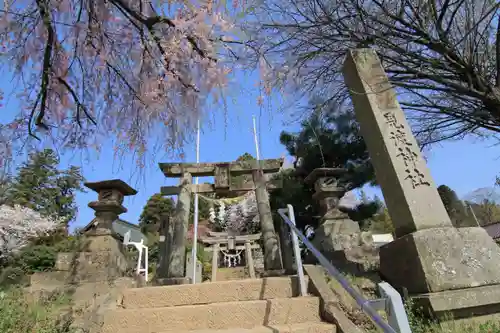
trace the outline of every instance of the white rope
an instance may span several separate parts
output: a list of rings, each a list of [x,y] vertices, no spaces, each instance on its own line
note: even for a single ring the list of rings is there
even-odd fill
[[[200,198],[201,198],[209,202],[218,204],[219,205],[222,203],[226,204],[231,205],[237,204],[246,199],[250,195],[254,192],[250,191],[241,196],[236,197],[232,198],[212,198],[205,196],[201,194],[198,194]]]
[[[231,267],[235,267],[236,265],[241,263],[241,253],[244,251],[242,250],[236,251],[238,252],[234,254],[230,254],[229,255],[228,250],[223,250],[221,249],[222,254],[223,252],[224,258],[224,262],[228,268]]]

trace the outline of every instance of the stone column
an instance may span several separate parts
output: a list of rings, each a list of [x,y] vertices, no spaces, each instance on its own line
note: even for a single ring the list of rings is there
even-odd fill
[[[258,207],[263,242],[264,254],[264,263],[266,271],[276,271],[282,269],[280,259],[278,241],[274,227],[267,189],[266,186],[266,182],[263,171],[258,169],[252,172],[253,179],[255,186],[255,194]]]
[[[245,248],[246,262],[249,272],[250,278],[256,278],[255,271],[255,266],[252,253],[252,245],[249,241],[245,241],[245,245],[244,243]]]
[[[190,214],[192,183],[192,177],[190,173],[184,173],[180,181],[180,191],[172,226],[173,232],[173,238],[171,243],[168,273],[168,278],[185,278],[185,260],[186,256],[187,234]]]
[[[361,131],[366,143],[398,238],[394,241],[382,247],[380,251],[381,273],[390,283],[399,288],[405,287],[411,294],[420,294],[418,301],[439,316],[449,310],[452,315],[473,316],[476,309],[481,308],[481,314],[497,313],[500,303],[500,271],[497,266],[500,261],[500,249],[482,227],[454,229],[440,198],[428,168],[397,100],[396,95],[375,52],[369,48],[349,51],[344,67],[344,79],[350,91],[357,118],[361,126]]]
[[[212,265],[211,270],[212,268],[211,275],[211,282],[215,282],[217,278],[217,274],[219,261],[220,245],[221,244],[217,243],[212,246]]]
[[[156,278],[167,278],[169,275],[168,268],[169,270],[170,251],[170,247],[172,244],[173,235],[173,231],[171,227],[170,218],[169,216],[162,216],[161,218],[159,232],[159,258],[158,267],[156,273]]]
[[[290,235],[290,231],[287,225],[280,219],[275,219],[275,228],[279,237],[279,245],[281,257],[283,268],[287,274],[294,274],[294,265],[293,246]]]
[[[191,208],[191,193],[192,177],[190,173],[185,172],[180,180],[179,191],[179,196],[177,200],[177,205],[174,216],[170,221],[169,225],[165,234],[165,240],[170,242],[164,248],[168,253],[164,254],[168,259],[168,267],[162,268],[161,275],[157,276],[155,283],[159,285],[182,284],[188,283],[189,281],[185,274],[186,262],[186,256],[187,234],[189,222],[189,212]]]
[[[375,52],[368,49],[354,50],[348,55],[344,70],[344,78],[350,90],[357,118],[361,125],[361,132],[365,140],[370,153],[371,160],[376,172],[377,180],[381,187],[392,219],[395,223],[395,232],[398,237],[420,230],[439,227],[451,227],[452,224],[438,193],[427,166],[421,155],[420,150],[397,100],[396,95]]]

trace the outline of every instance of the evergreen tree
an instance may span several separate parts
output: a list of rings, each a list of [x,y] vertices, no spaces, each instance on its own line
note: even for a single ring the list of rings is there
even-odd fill
[[[455,227],[465,227],[475,225],[471,216],[468,215],[465,205],[459,199],[456,193],[452,189],[445,185],[440,185],[438,188],[438,192],[451,220]]]
[[[445,207],[448,212],[452,211],[454,207],[459,200],[457,195],[456,194],[452,189],[445,185],[440,185],[438,188],[438,192]]]
[[[383,206],[383,209],[381,213],[374,215],[372,219],[371,220],[370,230],[374,233],[389,233],[394,234],[395,230],[387,208]]]
[[[198,204],[198,219],[200,220],[204,220],[209,218],[209,213],[211,205],[211,203],[199,195]],[[190,223],[194,223],[194,193],[193,193],[191,198],[190,219]],[[206,193],[202,196],[212,198],[210,197],[215,197],[214,193]]]
[[[314,192],[313,188],[304,184],[302,177],[297,175],[294,169],[285,169],[272,176],[272,179],[280,179],[282,182],[282,187],[271,192],[270,193],[270,203],[273,214],[275,214],[274,219],[276,221],[280,221],[281,217],[277,216],[277,210],[281,208],[286,208],[289,203],[294,207],[294,209],[297,227],[300,229],[305,229],[305,227],[309,225],[315,227],[317,222],[313,217],[318,216],[317,206],[315,202],[312,198]]]
[[[34,210],[45,216],[61,219],[67,224],[75,218],[77,211],[77,207],[75,201],[76,192],[83,191],[82,183],[84,179],[79,168],[71,165],[68,170],[58,170],[59,160],[55,152],[49,148],[44,150],[30,154],[28,160],[18,170],[17,174],[13,179],[7,191],[5,202],[11,205],[17,204]]]
[[[295,169],[281,172],[278,177],[283,177],[283,188],[272,192],[271,197],[272,209],[282,208],[289,204],[294,205],[298,225],[309,225],[313,227],[317,225],[319,215],[317,203],[311,198],[314,191],[313,186],[304,184],[304,180],[314,169],[323,167],[330,168],[345,168],[349,170],[340,181],[349,190],[360,187],[369,182],[374,184],[375,176],[364,141],[359,132],[359,125],[355,120],[352,113],[342,112],[333,103],[326,103],[320,100],[314,100],[310,103],[316,105],[315,111],[309,118],[302,122],[300,131],[296,133],[282,132],[280,136],[280,141],[286,148],[289,154],[295,158],[294,165]],[[376,213],[379,208],[377,203],[366,202],[357,209],[348,213],[357,220],[365,219]]]
[[[175,203],[171,198],[162,196],[159,192],[150,197],[144,207],[139,219],[139,225],[144,233],[155,233],[159,231],[160,224],[162,217],[167,216],[173,216],[175,208]]]
[[[466,203],[475,215],[480,225],[483,226],[500,222],[500,205],[498,205],[494,202],[485,198],[480,204],[468,202]],[[475,220],[473,226],[477,225]]]
[[[373,221],[372,217],[380,214],[380,213],[385,207],[382,201],[376,196],[371,200],[369,199],[364,191],[361,191],[361,203],[356,207],[348,212],[351,219],[358,221],[362,230],[367,230],[372,227]]]
[[[346,168],[350,171],[345,180],[353,188],[360,187],[366,183],[375,181],[375,175],[364,140],[359,132],[359,126],[352,112],[342,112],[335,104],[318,101],[311,102],[317,105],[315,112],[301,124],[301,131],[297,133],[281,132],[280,140],[290,155],[295,157],[294,165],[298,173],[305,177],[316,168],[327,167]]]

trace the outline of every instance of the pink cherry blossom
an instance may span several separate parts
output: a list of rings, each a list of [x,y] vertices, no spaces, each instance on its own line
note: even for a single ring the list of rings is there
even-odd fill
[[[17,205],[13,207],[3,204],[0,208],[0,258],[9,256],[15,253],[27,245],[34,238],[47,235],[61,226],[62,221],[55,220],[50,218],[43,217],[38,213],[28,208]]]
[[[228,82],[231,73],[228,46],[221,47],[223,36],[230,36],[234,25],[224,6],[226,2],[222,0],[165,0],[155,1],[133,0],[110,0],[106,1],[88,0],[4,0],[4,11],[0,12],[0,44],[3,57],[16,77],[20,79],[19,112],[13,121],[17,126],[0,125],[0,138],[20,139],[12,143],[0,141],[0,159],[11,158],[16,147],[32,148],[42,142],[50,142],[59,148],[80,149],[99,146],[106,137],[128,141],[123,147],[131,147],[141,156],[147,151],[149,138],[157,144],[158,138],[162,138],[160,144],[166,150],[177,150],[192,133],[198,118],[203,116],[208,109],[206,100],[219,100]],[[32,139],[27,143],[28,132]]]

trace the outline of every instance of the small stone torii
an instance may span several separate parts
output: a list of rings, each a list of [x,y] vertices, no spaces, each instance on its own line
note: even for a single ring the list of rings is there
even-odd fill
[[[217,193],[223,195],[245,192],[255,190],[256,199],[258,207],[264,250],[264,264],[266,271],[277,271],[282,269],[281,258],[279,251],[279,243],[273,223],[269,200],[268,191],[281,187],[275,182],[267,182],[264,174],[278,172],[283,164],[283,159],[267,159],[243,161],[208,163],[159,163],[160,168],[166,177],[180,177],[180,186],[165,186],[161,188],[161,195],[178,195],[178,201],[176,211],[172,221],[164,232],[167,237],[161,237],[159,242],[165,242],[164,247],[169,256],[160,262],[158,273],[160,279],[173,280],[161,282],[166,284],[173,283],[185,283],[184,278],[185,249],[190,215],[191,193]],[[247,175],[252,174],[253,184],[233,187],[230,179],[235,176]],[[192,176],[199,177],[214,176],[214,184],[192,184]],[[284,234],[280,229],[280,235]]]

